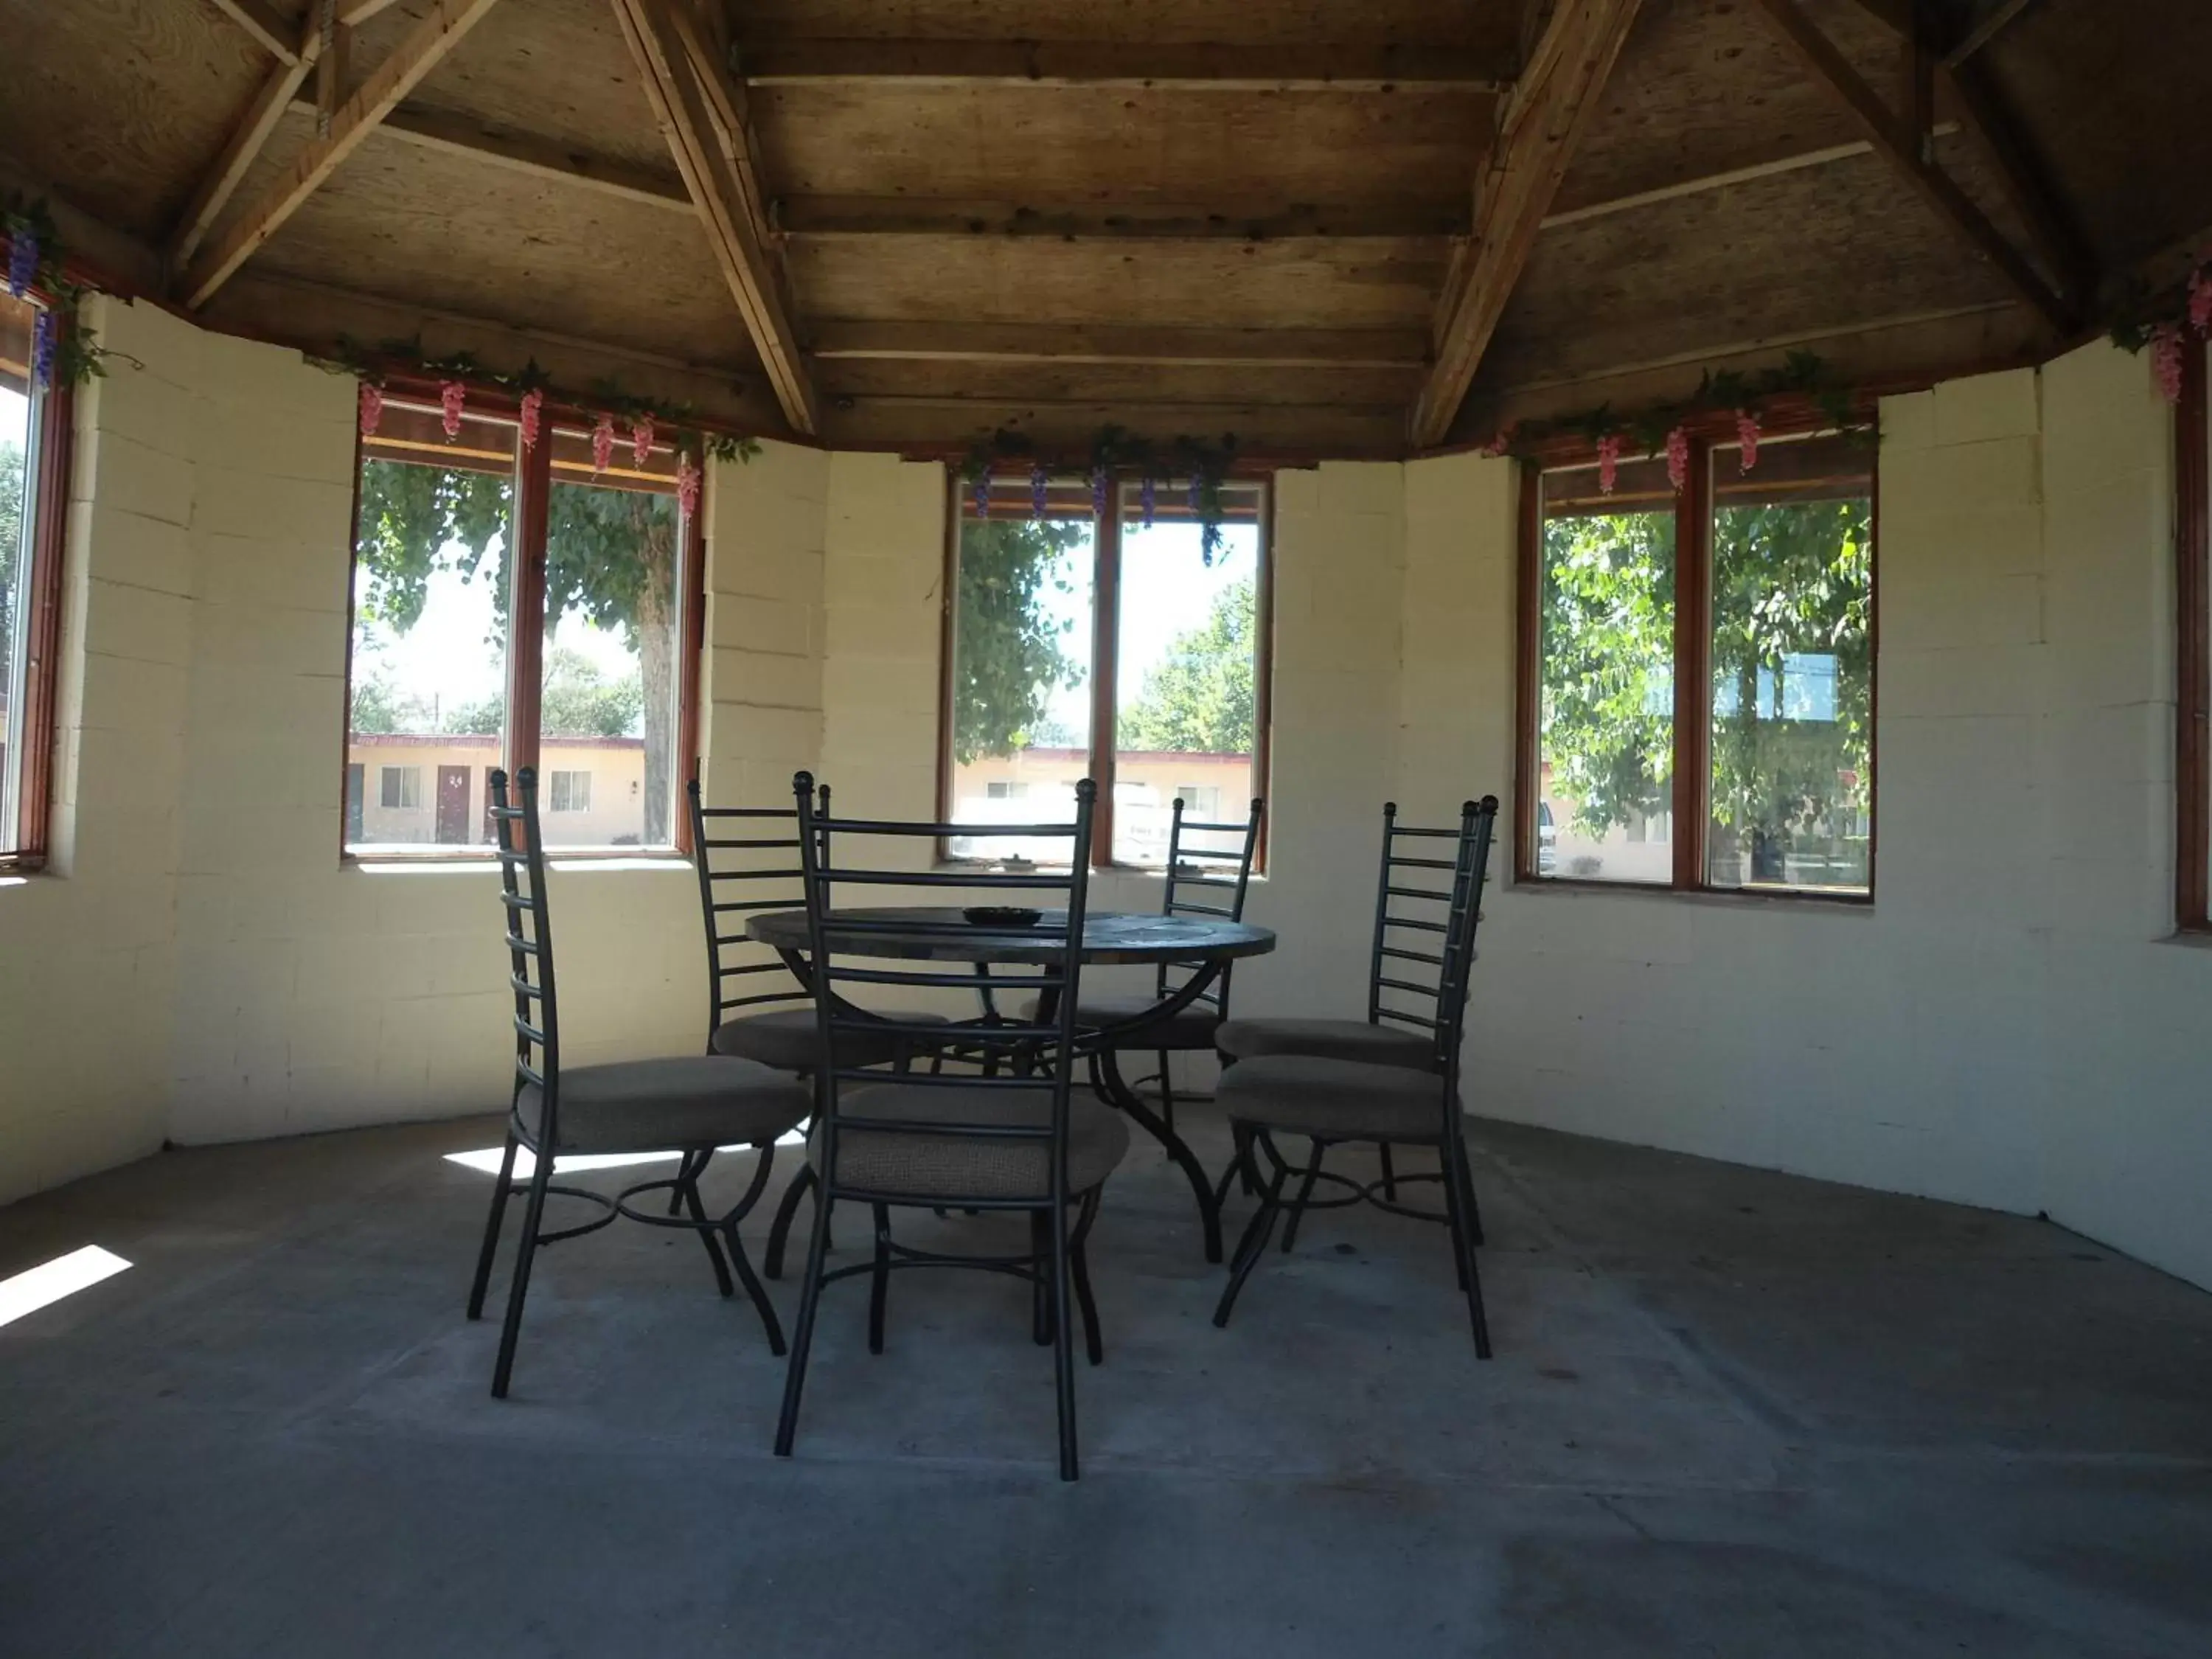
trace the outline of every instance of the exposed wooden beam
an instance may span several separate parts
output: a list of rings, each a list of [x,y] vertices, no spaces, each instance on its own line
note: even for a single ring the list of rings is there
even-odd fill
[[[281,15],[264,0],[213,0],[213,4],[283,64],[289,65],[298,61],[297,39],[301,27]]]
[[[1455,46],[1184,43],[915,39],[774,39],[739,47],[738,68],[745,82],[754,86],[902,82],[908,84],[957,85],[994,82],[1187,90],[1380,91],[1402,86],[1442,83],[1496,90],[1510,82],[1514,64],[1502,54]]]
[[[1408,434],[1416,448],[1442,442],[1473,379],[1573,155],[1600,102],[1602,88],[1638,13],[1638,0],[1559,0],[1515,92],[1480,183],[1474,209],[1474,240],[1468,257],[1456,262],[1438,312],[1435,363],[1410,416]]]
[[[1755,6],[1862,128],[1875,149],[1975,254],[1991,264],[2012,289],[2038,310],[2054,330],[2063,333],[2072,325],[2068,305],[1955,182],[1921,155],[1918,141],[1908,125],[1892,112],[1852,65],[1792,0],[1753,0]]]
[[[811,435],[820,427],[817,404],[767,244],[765,228],[730,153],[746,145],[741,115],[734,116],[737,130],[718,132],[694,64],[676,27],[667,0],[611,0],[662,131],[708,234],[708,240],[787,418],[795,431]]]
[[[1029,236],[1053,239],[1261,240],[1321,237],[1408,238],[1467,235],[1472,216],[1466,203],[1371,201],[1359,204],[1316,205],[1284,203],[1063,203],[826,195],[782,197],[771,204],[774,228],[783,234],[814,236]]]
[[[1607,199],[1547,215],[1542,224],[1549,229],[1804,169],[1812,168],[1874,154],[1871,143],[1863,140],[1781,157],[1718,173],[1697,176],[1647,191]],[[1941,137],[1955,135],[1960,130],[1957,123],[1947,122],[1936,125],[1932,136]]]
[[[1945,56],[1946,64],[1954,68],[1960,66],[1985,46],[2028,9],[2035,0],[1999,0]]]
[[[323,46],[315,64],[315,104],[318,137],[327,137],[344,94],[345,85],[349,78],[352,27],[337,21],[333,9],[328,30],[322,35]]]
[[[229,135],[222,151],[206,172],[170,234],[166,258],[173,276],[180,274],[275,132],[284,112],[312,71],[312,64],[297,51],[271,69]],[[319,39],[310,27],[309,39]]]
[[[1334,330],[827,320],[814,324],[809,349],[817,359],[928,361],[1046,364],[1122,364],[1257,368],[1319,367],[1371,368],[1418,367],[1426,361],[1426,339],[1419,330]]]
[[[487,126],[464,114],[404,104],[386,117],[377,131],[381,137],[535,176],[556,179],[692,216],[696,210],[682,180],[645,168],[571,149],[544,138]]]
[[[1254,462],[1397,457],[1402,451],[1403,411],[1395,405],[1290,404],[1128,401],[1121,399],[1000,399],[882,394],[840,398],[826,416],[825,439],[836,448],[893,448],[906,453],[960,453],[982,434],[1001,427],[1024,434],[1047,454],[1085,454],[1100,427],[1111,424],[1160,440],[1179,433],[1236,433],[1243,458]]]
[[[373,130],[491,9],[497,0],[435,0],[427,14],[337,111],[326,134],[315,140],[225,235],[191,265],[182,287],[182,299],[191,308],[202,307],[228,278],[292,216]]]
[[[1980,63],[1962,63],[1946,72],[1958,106],[1992,158],[2048,269],[2053,273],[2071,309],[2080,316],[2096,285],[2097,259],[2086,238],[2061,204],[2047,173],[2036,157],[2027,139]]]

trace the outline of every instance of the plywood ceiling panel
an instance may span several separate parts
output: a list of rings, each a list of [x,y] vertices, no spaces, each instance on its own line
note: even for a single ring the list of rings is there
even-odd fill
[[[150,240],[163,235],[272,61],[247,34],[205,0],[0,0],[0,65],[7,81],[0,99],[0,152],[65,188],[70,201],[112,225]]]
[[[278,232],[256,262],[273,272],[443,309],[704,362],[749,367],[757,361],[697,224],[682,216],[551,180],[538,179],[386,138],[373,138]]]
[[[1419,387],[1419,368],[1295,368],[1090,364],[1062,365],[933,362],[822,360],[816,363],[817,380],[826,395],[965,397],[1006,399],[1150,401],[1191,404],[1237,403],[1270,405],[1404,407]]]
[[[1904,315],[2007,301],[2011,293],[1991,270],[1962,257],[1954,237],[1916,202],[1901,207],[1892,172],[1874,156],[1861,156],[1822,168],[1780,175],[1544,233],[1480,372],[1477,395],[1650,361]]]
[[[988,236],[885,238],[878,247],[842,239],[793,238],[788,255],[793,287],[809,313],[837,318],[1081,323],[1145,322],[1176,326],[1237,326],[1263,319],[1271,326],[1334,328],[1426,325],[1448,256],[1442,239],[1124,245]]]
[[[864,195],[1035,202],[1343,204],[1375,195],[1458,205],[1468,200],[1475,158],[1486,143],[1494,99],[1471,88],[1423,87],[1387,94],[1312,92],[1244,94],[1005,84],[866,88],[843,83],[757,88],[752,108],[769,189],[780,195]]]

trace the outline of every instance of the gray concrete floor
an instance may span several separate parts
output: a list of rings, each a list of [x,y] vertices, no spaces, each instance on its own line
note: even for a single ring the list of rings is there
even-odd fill
[[[119,1276],[0,1330],[0,1653],[30,1656],[671,1654],[2035,1656],[2212,1654],[2212,1298],[2050,1225],[1501,1125],[1477,1129],[1496,1360],[1474,1361],[1441,1231],[1365,1212],[1315,1218],[1293,1255],[1265,1263],[1225,1333],[1207,1323],[1222,1273],[1202,1263],[1187,1190],[1146,1144],[1111,1186],[1095,1247],[1109,1358],[1079,1377],[1085,1480],[1054,1480],[1049,1355],[1029,1343],[1024,1287],[967,1273],[896,1279],[886,1355],[865,1352],[865,1285],[831,1290],[795,1459],[768,1455],[782,1372],[744,1304],[720,1302],[693,1241],[622,1224],[542,1257],[511,1401],[486,1397],[497,1327],[459,1316],[489,1178],[443,1156],[494,1142],[483,1120],[168,1154],[0,1212],[0,1274],[96,1243],[135,1264]],[[902,1237],[1005,1225],[920,1218]]]

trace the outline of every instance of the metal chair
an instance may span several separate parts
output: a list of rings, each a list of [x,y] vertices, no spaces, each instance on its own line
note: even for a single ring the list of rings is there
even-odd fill
[[[1441,934],[1437,951],[1408,953],[1438,969],[1434,987],[1385,980],[1431,1007],[1428,1014],[1401,1007],[1387,1012],[1427,1032],[1431,1063],[1422,1068],[1330,1055],[1269,1054],[1238,1060],[1224,1073],[1215,1096],[1238,1133],[1238,1159],[1255,1184],[1261,1179],[1254,1152],[1264,1152],[1272,1167],[1256,1212],[1238,1245],[1214,1323],[1224,1327],[1241,1290],[1267,1247],[1289,1176],[1302,1176],[1283,1246],[1289,1249],[1297,1219],[1310,1203],[1325,1148],[1345,1141],[1436,1149],[1442,1167],[1433,1178],[1443,1186],[1446,1205],[1442,1215],[1398,1205],[1389,1177],[1359,1187],[1344,1202],[1368,1201],[1400,1214],[1445,1222],[1450,1231],[1460,1285],[1466,1294],[1478,1357],[1489,1358],[1491,1348],[1474,1255],[1480,1238],[1479,1214],[1466,1152],[1460,1077],[1468,989],[1498,801],[1493,795],[1464,804],[1458,830],[1396,830],[1396,835],[1455,838],[1453,858],[1400,861],[1449,874],[1445,890],[1387,883],[1385,896],[1444,908],[1442,921],[1386,908],[1377,931],[1393,936],[1403,931]],[[1287,1164],[1273,1144],[1278,1132],[1305,1136],[1312,1143],[1311,1162],[1301,1170]]]
[[[507,1396],[534,1255],[541,1246],[599,1230],[622,1215],[650,1224],[687,1228],[699,1232],[723,1297],[732,1296],[732,1267],[762,1320],[773,1352],[785,1352],[779,1321],[746,1257],[737,1230],[767,1185],[776,1139],[806,1118],[811,1102],[806,1087],[790,1076],[745,1060],[716,1055],[655,1059],[568,1068],[562,1066],[554,958],[534,769],[524,768],[513,779],[519,804],[511,803],[507,773],[495,769],[489,781],[514,1003],[514,1075],[504,1152],[467,1304],[467,1317],[480,1319],[509,1194],[520,1187],[527,1195],[492,1387],[494,1397]],[[636,1184],[611,1197],[551,1180],[557,1154],[675,1152],[680,1159],[675,1176]],[[757,1149],[758,1164],[740,1201],[718,1218],[708,1216],[698,1190],[699,1172],[715,1147],[739,1145]],[[603,1212],[589,1221],[547,1231],[543,1224],[546,1199],[555,1194],[586,1201]],[[631,1200],[668,1191],[683,1214],[641,1211]],[[526,1182],[516,1182],[514,1168],[520,1148],[532,1152],[533,1167]]]
[[[708,960],[709,1017],[707,1052],[744,1059],[806,1078],[817,1063],[817,1037],[812,993],[775,952],[747,938],[743,921],[747,915],[801,906],[798,815],[790,808],[710,808],[704,805],[699,778],[695,774],[686,789]],[[862,1025],[845,1034],[842,1052],[853,1065],[908,1066],[918,1044],[902,1035]],[[813,1188],[813,1171],[804,1165],[783,1194],[772,1222],[763,1260],[767,1277],[781,1279],[787,1237],[800,1202]],[[820,788],[817,812],[826,817],[831,807],[827,784]],[[944,1023],[940,1016],[909,1016],[916,1023]]]
[[[791,1454],[820,1297],[825,1284],[864,1273],[872,1277],[867,1334],[871,1352],[883,1352],[888,1280],[892,1269],[950,1265],[1009,1273],[1030,1282],[1033,1336],[1054,1346],[1061,1478],[1078,1477],[1070,1308],[1071,1288],[1084,1320],[1088,1358],[1097,1364],[1103,1355],[1085,1253],[1103,1183],[1127,1152],[1129,1132],[1120,1115],[1073,1085],[1080,947],[1095,785],[1080,782],[1073,823],[1001,828],[993,832],[1069,844],[1066,871],[966,875],[826,862],[819,832],[834,830],[839,847],[878,837],[929,840],[975,827],[817,817],[811,775],[795,777],[818,1027],[818,1109],[807,1153],[821,1184],[775,1452]],[[1060,904],[1024,933],[1060,958],[1057,965],[1006,974],[1000,985],[1037,993],[1047,1003],[1039,1018],[963,1028],[963,1055],[994,1062],[981,1074],[913,1073],[892,1080],[848,1064],[841,1045],[860,1020],[841,991],[851,985],[971,988],[967,964],[868,957],[869,933],[973,935],[974,928],[955,915],[940,922],[837,917],[833,933],[828,917],[838,886],[950,886]],[[1030,1218],[1029,1249],[1017,1254],[958,1255],[898,1245],[890,1234],[892,1207],[1024,1212]],[[824,1258],[834,1206],[842,1200],[868,1205],[875,1224],[872,1261],[830,1272]]]
[[[1202,915],[1234,921],[1243,918],[1265,803],[1256,797],[1243,823],[1218,823],[1188,821],[1180,795],[1174,801],[1161,910],[1164,915]],[[1224,967],[1212,986],[1181,1010],[1150,1025],[1115,1035],[1099,1046],[1103,1066],[1114,1068],[1118,1053],[1152,1051],[1156,1054],[1163,1120],[1172,1131],[1176,1103],[1170,1069],[1171,1052],[1214,1052],[1217,1033],[1228,1015],[1231,972]],[[1079,1026],[1094,1030],[1131,1022],[1168,999],[1206,965],[1185,963],[1161,965],[1152,995],[1086,994],[1077,1013]],[[1185,835],[1236,835],[1242,840],[1233,850],[1185,846]],[[1033,1018],[1037,1006],[1033,1000],[1024,1012]],[[1137,1089],[1153,1079],[1139,1077],[1130,1086]]]

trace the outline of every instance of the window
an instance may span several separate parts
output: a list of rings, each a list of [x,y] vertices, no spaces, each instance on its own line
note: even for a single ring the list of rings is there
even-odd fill
[[[419,768],[386,766],[380,769],[380,805],[386,811],[418,811],[421,804],[421,772]]]
[[[1770,437],[1747,474],[1735,446],[1693,441],[1689,485],[1677,495],[1661,460],[1622,463],[1612,493],[1600,489],[1597,467],[1574,460],[1533,472],[1523,517],[1522,729],[1521,878],[1867,896],[1873,885],[1874,490],[1872,446],[1857,434]]]
[[[963,825],[1036,822],[1071,813],[1075,781],[1088,775],[1101,785],[1092,857],[1097,862],[1150,866],[1164,864],[1174,800],[1181,794],[1193,817],[1243,823],[1246,801],[1264,788],[1267,722],[1265,485],[1238,480],[1222,486],[1217,546],[1207,549],[1186,484],[1157,485],[1148,514],[1142,484],[1124,481],[1110,493],[1117,511],[1099,520],[1087,478],[1052,481],[1039,515],[1027,477],[994,481],[988,517],[977,514],[971,488],[959,485],[951,596],[945,817]],[[946,850],[955,858],[1012,859],[1031,854],[1017,838],[977,834],[954,837]],[[1235,834],[1194,838],[1235,847]]]
[[[419,778],[403,818],[387,788],[358,809],[349,785],[347,848],[483,848],[490,844],[489,774],[496,767],[540,769],[548,847],[588,849],[677,847],[685,833],[677,795],[694,749],[700,532],[678,506],[676,452],[663,441],[640,461],[625,433],[604,471],[594,468],[591,431],[548,416],[538,450],[527,449],[507,409],[471,405],[448,441],[435,403],[392,397],[362,450],[352,638],[348,773],[403,750],[436,781],[427,800]]]
[[[550,774],[550,810],[556,813],[589,812],[592,808],[592,775],[588,771],[557,770]]]
[[[68,394],[64,389],[40,387],[33,372],[33,339],[40,308],[33,299],[16,300],[0,289],[0,867],[36,867],[45,855],[58,650],[59,572],[66,492]]]
[[[2200,933],[2212,927],[2212,916],[2208,916],[2208,887],[2212,887],[2212,419],[2208,419],[2208,385],[2212,385],[2204,349],[2183,353],[2183,382],[2176,411],[2175,598],[2178,635],[2176,655],[2176,918],[2179,929]]]

